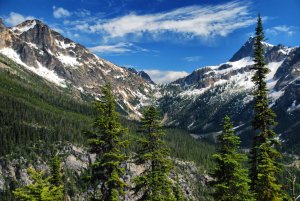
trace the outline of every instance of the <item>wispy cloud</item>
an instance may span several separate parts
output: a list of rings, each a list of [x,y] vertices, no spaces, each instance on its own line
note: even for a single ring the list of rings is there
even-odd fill
[[[53,6],[53,16],[56,18],[62,18],[67,17],[71,15],[71,14],[72,13],[67,10],[61,7],[59,7]]]
[[[131,52],[144,52],[148,51],[147,49],[137,46],[131,43],[119,42],[121,43],[119,43],[112,45],[101,45],[93,47],[90,47],[89,50],[95,53],[112,54],[119,54]]]
[[[73,13],[79,17],[86,17],[91,15],[91,12],[88,10],[84,9],[80,9],[76,11]]]
[[[184,77],[188,75],[188,73],[184,71],[165,71],[154,69],[148,69],[144,70],[151,78],[155,83],[163,84],[165,83],[169,83],[178,79]]]
[[[34,19],[34,17],[32,16],[24,16],[20,14],[15,12],[11,12],[8,17],[7,17],[4,19],[9,25],[14,26],[21,23],[22,22],[26,20]]]
[[[282,25],[278,26],[277,26],[266,29],[266,33],[269,34],[273,35],[286,34],[290,36],[294,34],[295,32],[296,27],[292,26]]]
[[[123,37],[130,35],[142,36],[147,34],[154,36],[164,33],[173,33],[186,35],[188,37],[195,37],[195,36],[207,38],[217,36],[226,36],[235,30],[254,24],[256,21],[250,14],[249,10],[250,4],[246,2],[233,1],[225,4],[210,6],[193,6],[185,7],[170,11],[152,14],[139,15],[134,13],[129,14],[124,16],[106,20],[105,22],[98,22],[88,27],[91,32],[104,33],[110,38]]]
[[[190,57],[185,57],[182,59],[188,62],[196,62],[202,59],[202,57],[200,56],[188,56]]]

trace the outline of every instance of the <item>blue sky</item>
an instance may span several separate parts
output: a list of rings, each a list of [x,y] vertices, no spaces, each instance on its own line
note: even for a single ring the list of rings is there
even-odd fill
[[[0,0],[0,14],[7,26],[13,26],[27,19],[36,18],[41,20],[65,36],[85,46],[101,57],[121,66],[134,67],[140,70],[145,70],[158,82],[165,82],[185,75],[200,67],[207,65],[213,65],[225,62],[235,53],[254,32],[257,14],[262,13],[266,37],[269,43],[276,44],[283,44],[289,46],[300,46],[300,0],[258,0],[248,1],[244,0],[236,1],[212,0],[77,0]]]

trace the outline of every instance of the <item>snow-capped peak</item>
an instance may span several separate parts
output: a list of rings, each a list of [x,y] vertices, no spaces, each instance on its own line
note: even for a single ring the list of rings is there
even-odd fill
[[[37,20],[28,20],[30,21],[26,21],[16,26],[11,28],[11,29],[15,34],[20,35],[24,32],[25,32],[33,28],[34,28],[37,23]]]
[[[262,42],[263,45],[267,47],[273,47],[275,46],[271,44],[266,42]]]

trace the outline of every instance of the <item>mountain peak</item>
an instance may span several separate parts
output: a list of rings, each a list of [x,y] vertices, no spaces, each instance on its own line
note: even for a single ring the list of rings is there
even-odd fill
[[[246,42],[233,56],[229,61],[232,62],[237,61],[243,58],[247,57],[251,57],[253,56],[253,52],[255,37],[251,36]]]
[[[248,57],[253,57],[254,51],[254,46],[255,38],[254,36],[250,36],[248,40],[245,43],[233,56],[229,61],[232,62],[237,61],[243,58]],[[274,47],[275,46],[266,42],[263,42],[263,45],[265,49],[270,49]]]
[[[27,20],[23,22],[22,23],[15,26],[10,29],[14,32],[14,34],[20,35],[25,32],[26,32],[31,29],[35,27],[37,24],[41,24],[42,23],[38,20]]]
[[[14,27],[6,28],[7,31],[0,30],[0,38],[6,40],[0,40],[0,52],[32,72],[60,87],[67,88],[97,98],[99,94],[98,88],[108,82],[112,83],[114,92],[118,98],[118,104],[121,110],[129,114],[131,118],[138,118],[141,116],[140,109],[143,106],[151,103],[152,97],[152,92],[155,90],[152,83],[146,79],[144,73],[133,73],[120,67],[93,54],[86,48],[65,37],[59,33],[51,29],[50,27],[39,20],[35,19],[31,20],[27,20]]]
[[[150,83],[155,85],[156,84],[151,78],[145,71],[138,71],[134,68],[127,68],[129,71],[139,76],[144,79]],[[124,68],[126,68],[125,66]]]

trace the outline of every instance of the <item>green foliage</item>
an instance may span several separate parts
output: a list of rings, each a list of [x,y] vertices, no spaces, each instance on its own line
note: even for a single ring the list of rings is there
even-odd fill
[[[53,157],[51,163],[51,176],[52,176],[50,180],[50,181],[53,185],[58,186],[62,185],[62,181],[61,166],[60,158],[57,155]]]
[[[96,154],[96,161],[92,165],[92,174],[91,181],[95,186],[95,190],[99,184],[100,186],[101,194],[99,198],[96,197],[93,199],[106,201],[119,200],[119,197],[124,195],[124,188],[127,186],[121,178],[125,170],[122,166],[127,158],[125,154],[125,148],[129,142],[124,139],[127,130],[123,128],[119,122],[118,114],[115,110],[115,102],[110,85],[107,85],[102,88],[102,96],[101,100],[95,103],[95,108],[101,114],[95,119],[94,126],[94,130],[87,132],[89,138],[88,142],[90,146],[90,152]]]
[[[215,153],[215,146],[206,142],[202,140],[198,140],[192,137],[187,131],[178,129],[168,128],[170,129],[165,129],[166,133],[166,135],[164,138],[167,144],[171,151],[171,156],[177,158],[188,161],[192,161],[195,162],[200,169],[200,171],[204,173],[214,168],[215,166],[212,156],[213,153]]]
[[[139,200],[159,201],[162,200],[169,201],[176,200],[173,190],[172,186],[172,182],[169,177],[170,176],[170,172],[173,166],[170,156],[169,151],[163,139],[164,133],[161,126],[161,119],[159,113],[155,107],[151,106],[144,111],[143,116],[141,120],[141,125],[139,131],[142,133],[143,137],[139,139],[138,143],[141,145],[141,149],[137,151],[137,155],[136,164],[145,164],[145,170],[138,176],[133,180],[135,184],[134,190],[136,194],[140,196]]]
[[[253,120],[253,128],[258,132],[255,136],[251,153],[251,167],[250,172],[251,184],[251,188],[256,195],[257,200],[265,201],[282,200],[283,196],[281,186],[278,182],[276,177],[281,170],[281,167],[277,160],[282,156],[275,148],[279,143],[276,133],[271,129],[276,123],[273,119],[277,116],[268,106],[269,103],[267,95],[267,90],[265,78],[269,70],[266,66],[263,47],[264,35],[261,17],[259,15],[256,30],[256,34],[254,46],[255,47],[254,58],[255,63],[253,69],[255,73],[252,79],[255,85],[254,100],[255,104],[254,108],[255,112],[255,116]]]
[[[44,171],[36,172],[33,168],[29,168],[27,171],[32,181],[32,184],[27,185],[23,187],[17,188],[13,193],[15,197],[19,200],[24,201],[61,201],[63,198],[63,186],[61,185],[56,186],[51,184],[50,181],[50,177],[45,177],[45,175]]]
[[[247,170],[243,167],[242,163],[246,161],[246,156],[238,152],[240,141],[239,137],[234,134],[233,125],[230,121],[230,119],[227,115],[224,119],[223,131],[221,135],[218,136],[218,147],[217,151],[218,153],[214,155],[217,167],[212,175],[214,177],[215,181],[212,182],[214,189],[213,197],[219,201],[249,201],[254,200],[253,197],[249,191],[249,187],[248,183],[251,181],[248,178],[248,174]]]
[[[60,141],[64,142],[69,141],[74,143],[77,142],[83,143],[84,137],[81,132],[92,120],[93,111],[88,104],[76,99],[70,95],[70,91],[62,91],[68,89],[61,89],[54,86],[33,73],[29,71],[24,70],[24,68],[13,62],[0,54],[0,61],[1,65],[8,65],[10,70],[0,69],[0,157],[20,150],[22,155],[26,155],[24,149],[39,141],[44,141],[44,149],[48,148],[54,143]]]

